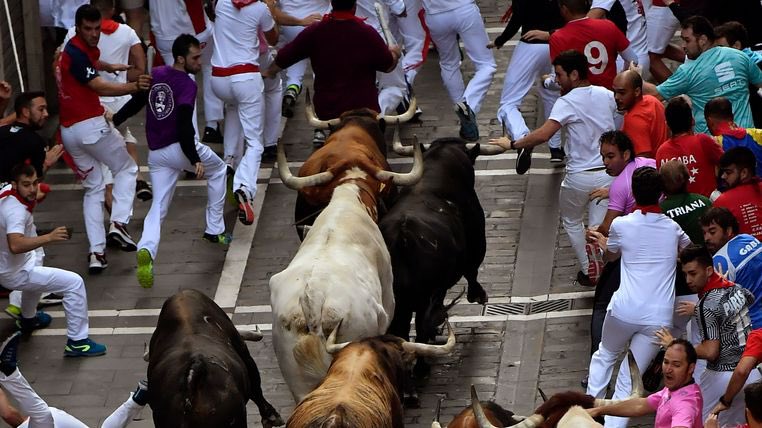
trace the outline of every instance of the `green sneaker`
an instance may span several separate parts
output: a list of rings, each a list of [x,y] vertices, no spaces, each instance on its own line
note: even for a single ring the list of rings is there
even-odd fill
[[[10,304],[5,308],[5,311],[8,315],[17,320],[21,318],[21,308],[17,306]]]
[[[153,265],[153,260],[148,250],[142,247],[137,253],[137,262],[138,266],[137,271],[137,276],[140,286],[144,288],[151,288],[154,282]]]
[[[232,235],[229,233],[224,233],[216,235],[205,233],[204,232],[203,239],[209,242],[218,244],[227,245],[232,242]]]

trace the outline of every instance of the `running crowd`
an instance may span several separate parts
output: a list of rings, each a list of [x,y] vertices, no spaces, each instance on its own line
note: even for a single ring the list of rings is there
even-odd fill
[[[431,43],[437,48],[442,80],[460,124],[460,138],[479,141],[477,118],[497,67],[493,54],[521,32],[507,68],[497,116],[508,136],[489,141],[517,154],[517,174],[530,171],[533,147],[548,141],[552,162],[565,163],[566,173],[559,194],[561,220],[579,262],[578,285],[596,287],[589,377],[583,381],[589,395],[604,398],[616,363],[628,348],[642,373],[661,369],[665,388],[648,397],[590,411],[596,416],[606,415],[606,426],[626,426],[629,417],[656,412],[656,426],[725,426],[762,424],[759,364],[762,360],[762,134],[762,55],[752,49],[762,41],[762,4],[756,1],[592,0],[512,0],[504,32],[490,42],[479,8],[473,0],[384,0],[378,10],[371,0],[220,0],[215,1],[65,0],[62,7],[40,0],[42,24],[53,28],[60,45],[54,64],[61,133],[52,147],[37,133],[48,120],[46,93],[24,92],[15,95],[12,114],[0,120],[0,234],[0,285],[12,291],[7,312],[16,319],[20,333],[9,336],[0,348],[0,381],[33,419],[41,402],[15,366],[19,334],[49,326],[52,317],[37,308],[42,299],[62,301],[67,323],[66,357],[105,355],[106,347],[90,339],[84,281],[80,274],[44,266],[44,246],[72,238],[66,226],[38,235],[32,216],[51,189],[44,181],[46,171],[62,158],[82,182],[84,219],[89,243],[88,272],[99,275],[107,268],[106,245],[137,254],[139,285],[152,287],[161,231],[178,180],[184,172],[207,180],[208,201],[203,239],[223,246],[232,242],[222,216],[226,193],[235,198],[241,224],[253,225],[259,163],[274,159],[281,116],[292,118],[309,60],[314,77],[314,112],[319,120],[331,120],[352,109],[366,108],[392,116],[415,108],[413,85]],[[139,172],[135,137],[124,122],[144,109],[150,185]],[[535,85],[544,106],[545,123],[530,132],[518,107]],[[134,199],[152,200],[140,241],[134,241],[128,230]],[[613,398],[627,398],[631,391],[627,364],[620,365]],[[197,127],[197,77],[203,78],[204,130]],[[460,42],[475,70],[467,84],[462,76]],[[9,84],[0,81],[0,107],[4,111],[14,94]],[[140,385],[126,411],[144,406],[145,385]],[[325,143],[325,130],[314,130],[313,145]],[[204,143],[223,143],[222,157]],[[670,44],[679,30],[680,46]]]

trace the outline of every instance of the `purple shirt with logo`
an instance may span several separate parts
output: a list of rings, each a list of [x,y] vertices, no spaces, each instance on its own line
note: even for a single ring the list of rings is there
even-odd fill
[[[189,74],[175,69],[170,66],[155,67],[152,72],[153,81],[148,96],[148,102],[146,108],[146,134],[148,145],[151,150],[157,150],[179,141],[178,132],[178,107],[183,105],[194,106],[197,92],[197,85],[191,78]]]

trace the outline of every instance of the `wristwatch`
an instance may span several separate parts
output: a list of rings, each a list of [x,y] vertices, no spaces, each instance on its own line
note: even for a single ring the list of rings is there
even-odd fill
[[[724,395],[720,397],[719,402],[723,405],[729,408],[730,406],[731,408],[732,401],[731,399],[731,402],[727,402],[725,399]]]
[[[510,140],[509,147],[512,150],[516,150],[515,145],[515,140]]]

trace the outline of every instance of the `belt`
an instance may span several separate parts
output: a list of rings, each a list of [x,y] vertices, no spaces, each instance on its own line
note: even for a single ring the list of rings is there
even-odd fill
[[[221,77],[225,77],[239,74],[255,72],[259,72],[260,70],[258,66],[253,64],[241,64],[228,67],[212,67],[212,76]]]
[[[595,172],[604,170],[607,168],[604,166],[600,167],[598,167],[584,170],[584,172]]]

